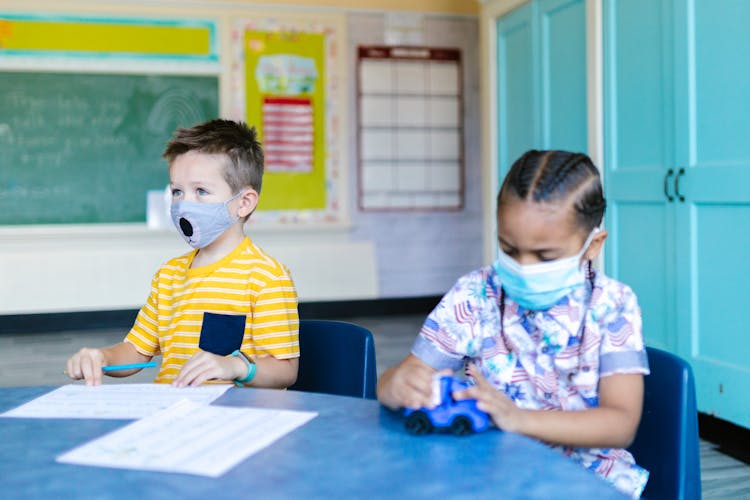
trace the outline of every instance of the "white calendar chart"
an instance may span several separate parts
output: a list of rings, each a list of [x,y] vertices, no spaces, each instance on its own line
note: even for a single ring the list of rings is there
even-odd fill
[[[460,210],[463,206],[464,180],[463,151],[463,123],[461,54],[459,50],[413,47],[361,46],[358,51],[358,71],[359,207],[363,210]]]

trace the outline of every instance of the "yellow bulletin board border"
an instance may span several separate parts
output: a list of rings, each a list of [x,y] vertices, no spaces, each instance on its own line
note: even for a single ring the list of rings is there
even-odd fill
[[[0,56],[43,57],[127,58],[132,59],[211,62],[218,62],[218,48],[216,22],[208,20],[178,20],[99,17],[83,17],[59,15],[12,14],[0,12]]]
[[[346,52],[345,39],[345,19],[338,15],[322,15],[303,18],[278,14],[236,20],[231,33],[231,112],[233,118],[246,121],[257,128],[262,141],[271,136],[265,133],[263,105],[277,96],[256,81],[257,64],[262,56],[272,57],[279,56],[288,60],[300,61],[304,70],[315,74],[315,85],[311,89],[291,91],[291,99],[309,100],[314,131],[312,142],[311,164],[300,170],[280,171],[273,167],[273,151],[266,151],[266,167],[259,207],[249,221],[250,225],[347,224],[348,220],[345,167],[343,169],[348,131],[345,125],[345,103],[346,91],[343,65]],[[289,72],[300,70],[298,66]]]

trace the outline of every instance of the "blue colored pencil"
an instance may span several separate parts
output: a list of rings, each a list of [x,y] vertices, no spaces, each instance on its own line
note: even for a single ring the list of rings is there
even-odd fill
[[[132,369],[151,368],[156,367],[156,361],[149,361],[151,362],[117,365],[105,366],[101,368],[103,372],[126,370]]]

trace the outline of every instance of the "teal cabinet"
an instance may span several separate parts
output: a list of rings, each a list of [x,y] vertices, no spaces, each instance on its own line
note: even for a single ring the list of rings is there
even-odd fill
[[[533,0],[497,20],[497,136],[499,171],[500,180],[512,163],[528,149],[563,149],[586,152],[587,147],[586,24],[585,0]]]
[[[644,333],[647,343],[670,350],[689,360],[695,371],[699,410],[745,427],[750,427],[750,346],[745,315],[750,302],[750,110],[750,66],[744,63],[750,49],[750,33],[747,29],[750,3],[743,0],[610,0],[603,3],[604,67],[604,178],[609,207],[606,223],[612,234],[607,246],[606,263],[608,273],[634,287],[643,311]]]
[[[499,178],[500,182],[514,161],[527,150],[539,146],[540,141],[539,112],[538,70],[535,23],[532,19],[536,16],[537,8],[535,3],[528,3],[497,21],[497,118]]]
[[[668,1],[638,0],[605,1],[603,10],[604,98],[604,187],[608,204],[605,223],[610,233],[605,249],[605,267],[608,274],[630,285],[638,295],[642,311],[644,336],[649,344],[675,352],[678,348],[675,318],[676,263],[675,206],[673,191],[675,159],[674,142],[672,47],[671,11]]]

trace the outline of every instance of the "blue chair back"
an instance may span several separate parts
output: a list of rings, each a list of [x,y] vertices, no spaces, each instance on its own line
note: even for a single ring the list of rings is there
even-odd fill
[[[679,357],[659,349],[646,347],[651,374],[644,378],[645,387],[643,413],[636,437],[629,449],[638,464],[651,472],[643,497],[654,499],[701,499],[701,489],[697,411],[694,378],[690,365]]]
[[[376,399],[376,384],[377,376],[374,340],[370,331],[355,324],[339,321],[317,320],[300,320],[299,336],[300,346],[300,361],[297,381],[288,389],[309,392],[316,392],[370,399]]]

